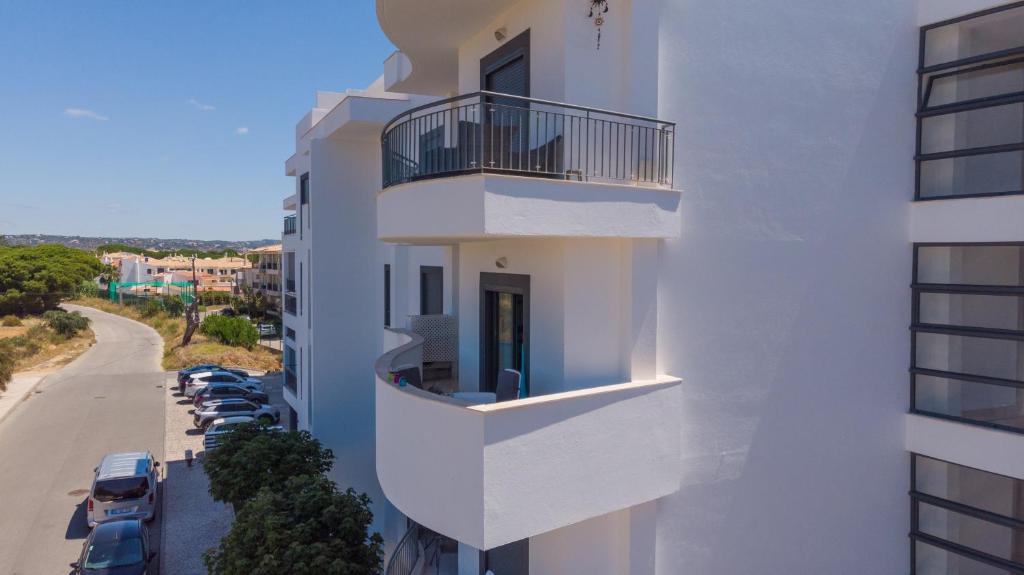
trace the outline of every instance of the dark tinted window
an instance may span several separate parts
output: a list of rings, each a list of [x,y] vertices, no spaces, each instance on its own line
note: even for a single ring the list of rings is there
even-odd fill
[[[144,497],[148,491],[149,485],[147,477],[133,477],[131,478],[123,478],[102,480],[96,483],[93,496],[96,500],[104,502],[133,499],[138,499]]]
[[[87,569],[110,569],[120,567],[125,567],[139,564],[144,561],[144,553],[141,539],[134,538],[98,543],[91,543],[86,551],[83,567]]]

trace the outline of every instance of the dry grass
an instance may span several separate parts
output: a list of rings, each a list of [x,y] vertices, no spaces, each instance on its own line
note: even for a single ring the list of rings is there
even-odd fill
[[[4,326],[0,325],[0,339],[19,336],[24,334],[33,326],[41,324],[42,322],[41,318],[33,317],[27,317],[22,319],[21,317],[22,325],[16,326]]]
[[[95,342],[95,336],[91,329],[86,329],[70,339],[64,339],[59,336],[54,336],[44,343],[39,351],[33,355],[21,358],[14,364],[15,372],[36,371],[46,371],[61,367],[69,363],[90,348]]]
[[[256,346],[251,350],[239,347],[225,345],[210,340],[197,331],[189,346],[181,347],[181,340],[185,327],[184,317],[172,318],[162,314],[148,318],[142,316],[133,306],[121,306],[110,301],[97,298],[80,298],[72,302],[129,318],[151,326],[160,334],[164,341],[163,368],[167,370],[174,370],[200,363],[215,363],[262,371],[276,371],[281,369],[281,352],[260,346]]]

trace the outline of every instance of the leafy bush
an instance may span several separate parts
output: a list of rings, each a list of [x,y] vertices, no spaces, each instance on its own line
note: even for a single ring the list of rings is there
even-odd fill
[[[332,467],[333,453],[306,431],[286,432],[269,432],[256,424],[249,424],[238,428],[223,438],[221,446],[205,455],[203,467],[210,480],[209,492],[215,500],[232,504],[236,510],[240,509],[263,488],[280,491],[290,477],[302,475],[316,475],[328,472]]]
[[[229,317],[218,314],[207,315],[200,327],[202,333],[211,337],[226,345],[241,346],[250,349],[258,343],[258,332],[249,320],[239,317]]]
[[[184,313],[185,305],[179,296],[163,296],[162,300],[164,312],[165,311],[169,317],[179,317]]]
[[[22,325],[22,322],[20,318],[14,315],[5,315],[2,320],[2,325],[5,327],[13,327]]]
[[[22,335],[0,339],[0,391],[5,391],[7,383],[12,377],[16,363],[21,359],[35,355],[42,349],[44,344],[50,341],[54,337],[49,329],[43,325],[36,325],[31,327]]]
[[[367,536],[373,515],[369,508],[370,500],[365,494],[358,495],[351,489],[340,493],[333,482],[319,475],[288,477],[280,489],[266,487],[259,491],[255,498],[239,511],[228,535],[221,540],[218,547],[204,553],[204,562],[210,575],[276,575],[282,573],[301,575],[375,575],[381,572],[383,553],[381,536],[377,533]]]
[[[146,299],[138,308],[141,315],[146,318],[151,318],[158,315],[164,311],[164,305],[160,300],[154,299]]]
[[[7,349],[6,346],[0,346],[0,391],[6,391],[7,384],[13,376],[15,360],[14,355],[11,350]]]
[[[10,247],[0,245],[0,315],[13,314],[37,314],[56,308],[62,298],[74,295],[84,281],[97,277],[106,268],[96,257],[85,251],[58,245],[42,245],[27,247]]]
[[[87,328],[89,324],[89,319],[78,312],[67,312],[63,310],[50,310],[43,314],[46,324],[58,334],[66,338],[71,338],[81,331]]]

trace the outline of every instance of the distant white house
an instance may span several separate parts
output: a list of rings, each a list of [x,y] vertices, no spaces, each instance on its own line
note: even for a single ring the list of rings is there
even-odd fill
[[[282,270],[287,401],[299,428],[308,429],[339,456],[331,476],[373,498],[374,527],[385,536],[389,575],[410,575],[415,564],[428,563],[427,573],[518,575],[890,574],[947,575],[1024,573],[1024,268],[1024,4],[977,0],[766,3],[530,0],[426,2],[375,0],[380,27],[398,49],[384,64],[383,75],[366,89],[316,93],[315,105],[296,125],[295,152],[284,165],[297,187],[283,202]]]

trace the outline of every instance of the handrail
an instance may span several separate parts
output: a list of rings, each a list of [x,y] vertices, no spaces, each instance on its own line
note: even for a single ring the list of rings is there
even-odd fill
[[[481,97],[499,97],[503,99],[511,99],[570,109],[620,117],[624,118],[663,124],[674,127],[677,123],[661,120],[654,117],[631,114],[599,108],[588,107],[548,100],[481,90],[474,92],[433,101],[407,110],[391,119],[384,127],[382,131],[382,138],[394,123],[404,117],[411,116],[419,111],[442,106],[449,103],[469,99],[477,99]]]
[[[391,119],[384,127],[381,137],[383,187],[434,177],[444,177],[475,172],[490,172],[584,181],[617,181],[671,186],[673,176],[675,123],[651,117],[528,97],[485,91],[479,91],[432,102],[409,109]]]
[[[419,524],[414,522],[403,536],[392,554],[384,571],[384,575],[411,575],[421,556],[419,543],[421,527]]]

